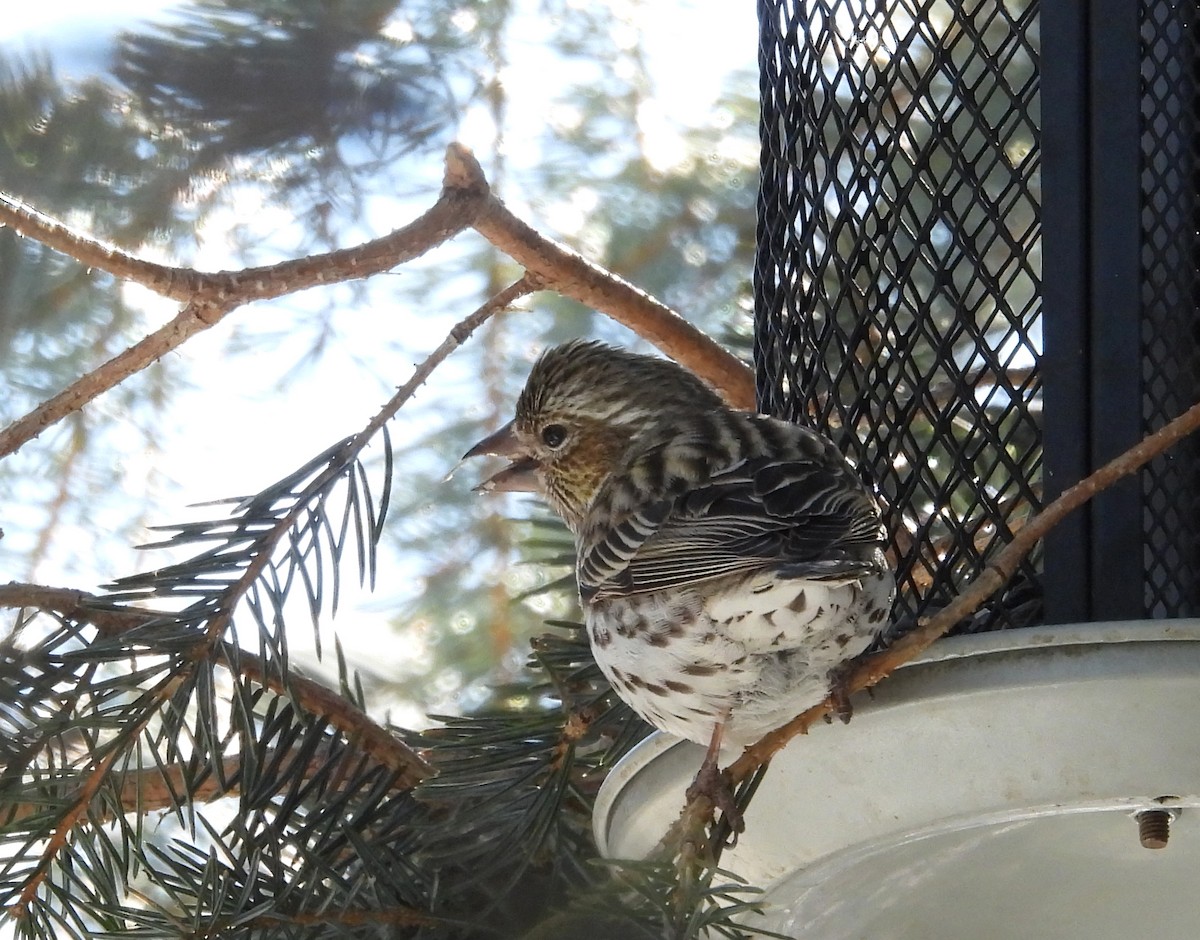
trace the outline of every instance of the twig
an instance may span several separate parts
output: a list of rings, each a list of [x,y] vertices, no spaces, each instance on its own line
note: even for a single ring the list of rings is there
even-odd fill
[[[136,807],[146,812],[171,807],[177,803],[174,795],[184,788],[188,770],[181,763],[125,774],[122,781],[120,802],[127,810]],[[189,799],[196,801],[211,800],[237,792],[237,784],[222,785],[221,780],[234,781],[240,773],[241,761],[237,756],[225,758],[222,762],[223,772],[220,779],[214,774],[188,792]],[[45,812],[46,806],[44,802],[5,804],[0,812],[0,824],[10,826],[32,816]],[[105,800],[94,810],[94,819],[106,822],[114,816],[114,806]],[[64,786],[73,786],[75,777],[63,777]]]
[[[617,276],[592,263],[565,246],[543,236],[511,212],[498,197],[489,192],[483,208],[471,224],[476,231],[542,280],[547,287],[593,308],[620,322],[713,385],[734,407],[751,410],[755,407],[754,375],[746,365],[673,310]],[[463,145],[453,144],[447,150],[447,164],[478,168],[474,156]]]
[[[215,325],[235,308],[250,301],[275,297],[310,287],[359,278],[384,271],[423,254],[462,231],[481,210],[490,194],[479,167],[447,162],[442,193],[434,206],[413,222],[384,237],[359,246],[266,267],[252,268],[237,272],[205,273],[143,261],[83,236],[0,193],[0,220],[19,232],[65,252],[81,262],[141,284],[165,296],[188,302],[172,321],[75,382],[0,432],[0,458],[12,453],[58,421],[190,339],[193,335]]]
[[[38,863],[27,878],[15,901],[8,909],[9,913],[23,914],[36,895],[39,888],[49,875],[51,867],[58,854],[66,845],[72,831],[86,812],[117,759],[141,736],[155,716],[158,706],[148,705],[140,718],[121,727],[117,735],[104,752],[90,761],[87,769],[78,775],[78,784],[73,792],[70,804],[59,817],[53,831],[44,843]],[[178,675],[170,675],[145,693],[159,702],[167,700],[178,688],[183,679]],[[118,746],[121,741],[130,743]]]
[[[436,367],[469,338],[471,334],[493,316],[507,309],[519,299],[542,288],[540,278],[528,272],[519,279],[490,298],[476,310],[453,326],[442,343],[417,366],[409,379],[356,437],[355,442],[368,440],[391,419],[429,377]]]
[[[441,193],[435,204],[417,219],[387,235],[357,246],[279,263],[230,272],[204,272],[145,261],[76,232],[10,196],[0,193],[0,223],[63,253],[88,266],[141,285],[160,295],[187,303],[233,307],[255,300],[269,299],[312,287],[361,278],[386,271],[437,247],[470,225],[490,194],[481,169],[474,173],[468,164],[458,163],[447,167]]]
[[[0,431],[0,458],[13,453],[55,423],[81,408],[100,395],[149,365],[197,333],[218,323],[232,308],[193,302],[188,304],[169,323],[77,380],[65,389]]]
[[[381,238],[355,247],[271,265],[230,272],[204,272],[147,262],[74,231],[17,200],[0,193],[0,223],[67,254],[86,265],[139,284],[163,296],[187,302],[185,307],[173,320],[0,431],[0,458],[7,456],[65,417],[216,323],[241,304],[376,274],[418,257],[470,226],[527,268],[525,283],[551,289],[590,305],[634,330],[716,387],[738,408],[754,408],[754,377],[744,364],[663,304],[563,246],[544,237],[515,217],[491,191],[481,167],[468,149],[454,143],[447,149],[442,191],[436,203],[417,220]]]

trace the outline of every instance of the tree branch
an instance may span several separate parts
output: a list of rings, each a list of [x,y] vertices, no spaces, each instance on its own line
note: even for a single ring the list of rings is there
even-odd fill
[[[308,712],[321,715],[356,745],[397,774],[396,787],[410,788],[434,773],[431,767],[418,755],[339,694],[310,679],[293,675],[282,677],[268,671],[262,659],[247,651],[238,650],[236,668],[240,675],[259,682],[279,694],[296,697]],[[147,610],[116,610],[99,606],[103,598],[77,591],[16,583],[0,587],[0,607],[34,607],[93,624],[103,633],[112,635],[169,615]],[[354,454],[364,449],[377,431],[397,412],[436,367],[489,318],[540,286],[537,276],[528,274],[494,296],[452,328],[443,343],[418,366],[411,378],[355,438],[346,444]],[[27,894],[40,882],[44,868],[96,790],[120,750],[114,747],[103,763],[94,767],[67,817],[59,825],[36,875],[32,878],[20,903],[27,903]],[[230,610],[228,603],[214,613],[202,637],[197,637],[197,649],[208,648],[218,655],[227,669],[235,666],[217,639],[229,620]],[[228,590],[235,600],[259,576],[271,553],[266,549],[257,555]],[[304,505],[302,500],[262,536],[270,546],[293,524],[293,515]],[[340,471],[344,459],[308,486],[320,488],[324,475]],[[173,686],[165,685],[153,692],[160,700]]]
[[[124,774],[120,797],[121,805],[131,812],[134,808],[150,811],[172,807],[176,804],[175,794],[186,789],[186,768],[178,763],[163,767]],[[220,780],[214,774],[188,792],[188,798],[194,801],[204,801],[218,798],[237,792],[237,785],[223,786],[221,780],[234,781],[240,773],[241,762],[239,757],[229,757],[222,761],[223,772]],[[46,802],[7,803],[0,814],[0,824],[9,825],[20,823],[26,818],[45,812]],[[95,818],[106,821],[112,817],[110,804],[102,801]],[[62,778],[64,786],[74,787],[74,776]]]
[[[274,265],[235,272],[205,273],[146,262],[77,233],[0,192],[0,223],[68,254],[81,262],[143,285],[164,296],[187,301],[185,307],[172,321],[83,377],[0,432],[0,458],[12,453],[55,423],[205,330],[243,303],[292,293],[309,287],[355,279],[384,271],[417,257],[462,231],[484,206],[490,192],[479,165],[448,161],[441,194],[436,204],[414,222],[379,239],[351,248]]]
[[[354,247],[279,263],[231,272],[205,272],[168,266],[138,259],[118,249],[74,231],[8,195],[0,193],[0,224],[68,255],[87,266],[142,285],[158,295],[194,304],[234,307],[251,301],[273,298],[312,287],[361,278],[386,271],[419,256],[463,231],[484,207],[490,193],[479,164],[447,163],[441,194],[433,206],[413,222],[385,236]]]
[[[26,908],[47,876],[51,863],[66,843],[69,834],[87,808],[118,757],[133,745],[157,712],[200,662],[222,649],[221,636],[229,624],[235,607],[270,563],[273,551],[295,524],[298,516],[307,511],[307,494],[320,492],[365,448],[377,430],[401,407],[437,364],[482,322],[536,286],[536,277],[525,277],[491,299],[453,329],[447,339],[416,371],[413,377],[360,434],[342,444],[339,455],[309,482],[289,510],[256,538],[257,550],[236,579],[220,592],[220,601],[205,618],[207,622],[180,670],[146,691],[142,717],[122,729],[103,757],[93,762],[79,784],[76,798],[61,818],[43,850],[40,861],[22,889],[16,905],[18,909]],[[429,766],[350,703],[315,683],[309,695],[333,721],[335,717],[359,719],[350,740],[365,748],[378,750],[386,757],[400,757],[399,766],[388,763],[403,778],[415,783],[431,774]]]
[[[471,226],[491,243],[541,279],[545,286],[599,311],[626,326],[714,386],[735,407],[753,411],[755,405],[755,382],[750,368],[670,308],[611,272],[604,270],[563,245],[539,234],[534,228],[518,218],[490,191],[481,210]],[[474,172],[479,166],[469,149],[454,143],[447,150],[447,166],[462,165]]]
[[[486,301],[473,312],[453,326],[442,343],[417,366],[409,380],[398,388],[397,392],[356,437],[356,442],[368,440],[394,416],[441,363],[491,317],[507,309],[520,298],[541,289],[541,283],[538,277],[527,272],[521,278]]]
[[[233,307],[191,302],[169,323],[77,380],[65,389],[0,431],[0,458],[13,453],[55,423],[80,409],[98,396],[114,387],[131,375],[143,369],[196,334],[218,323]]]
[[[627,326],[712,384],[737,408],[754,409],[753,373],[739,360],[662,303],[558,243],[544,237],[515,217],[491,191],[481,166],[467,148],[454,143],[447,149],[442,191],[436,203],[417,220],[381,238],[353,247],[276,264],[229,272],[203,272],[148,262],[74,231],[12,197],[0,192],[0,224],[68,255],[87,266],[142,285],[163,296],[187,303],[173,320],[0,431],[0,458],[12,453],[65,416],[77,410],[246,303],[377,274],[418,257],[470,226],[527,269],[530,290],[551,289],[589,305]]]
[[[267,669],[261,658],[247,650],[237,650],[238,673],[265,686],[278,694],[291,697],[308,713],[321,716],[364,751],[397,774],[396,787],[410,788],[432,775],[433,769],[414,751],[342,696],[312,679],[294,674],[282,677]],[[103,598],[89,593],[70,589],[13,582],[0,587],[0,608],[30,608],[52,612],[69,619],[92,624],[102,635],[115,636],[154,620],[161,620],[170,614],[134,608],[118,609],[102,606]],[[228,656],[221,655],[222,664],[232,669]]]
[[[49,875],[51,867],[58,854],[66,845],[71,833],[87,811],[115,762],[145,730],[153,719],[156,709],[148,706],[140,718],[121,727],[116,736],[99,756],[93,756],[87,769],[79,773],[69,806],[58,818],[53,830],[44,843],[38,863],[26,880],[14,903],[9,908],[10,913],[24,913],[36,895],[39,888]],[[161,701],[171,696],[180,683],[179,676],[167,676],[146,693]]]

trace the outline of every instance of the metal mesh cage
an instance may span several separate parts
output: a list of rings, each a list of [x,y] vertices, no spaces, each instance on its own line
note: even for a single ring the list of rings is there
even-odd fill
[[[1191,405],[1200,393],[1200,237],[1200,37],[1196,3],[1141,2],[1139,11],[1141,124],[1140,143],[1141,248],[1140,267],[1143,432],[1154,431]],[[1200,611],[1196,600],[1200,567],[1198,462],[1200,453],[1194,438],[1188,438],[1167,455],[1152,462],[1141,476],[1145,538],[1143,551],[1145,613],[1154,616],[1196,616]]]
[[[1041,503],[1041,262],[1038,25],[1035,0],[763,0],[759,4],[763,152],[756,271],[756,360],[761,410],[818,426],[835,438],[879,488],[893,542],[899,589],[896,616],[901,624],[946,603]],[[1004,593],[965,628],[990,629],[1029,624],[1040,617],[1039,564],[1034,557]]]

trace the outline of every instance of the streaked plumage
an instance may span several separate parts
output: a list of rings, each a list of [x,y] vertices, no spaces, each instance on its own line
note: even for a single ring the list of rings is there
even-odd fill
[[[865,650],[887,621],[894,584],[882,552],[884,535],[876,503],[842,455],[821,435],[777,419],[730,410],[702,381],[672,362],[588,342],[574,342],[548,350],[533,367],[511,423],[469,451],[510,457],[514,463],[483,485],[486,489],[539,491],[577,536],[579,589],[595,659],[620,695],[654,727],[707,744],[719,725],[730,744],[748,744],[827,696],[834,671]]]

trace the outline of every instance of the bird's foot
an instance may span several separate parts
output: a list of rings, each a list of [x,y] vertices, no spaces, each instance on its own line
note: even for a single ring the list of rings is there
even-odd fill
[[[833,707],[832,713],[844,724],[849,724],[853,714],[853,706],[850,700],[850,692],[848,686],[848,680],[857,662],[852,660],[832,669],[829,673],[830,686],[828,695]],[[831,715],[826,714],[826,721],[832,723]]]
[[[699,796],[707,798],[721,813],[732,835],[732,839],[727,845],[731,847],[736,844],[738,835],[745,830],[743,815],[736,802],[728,770],[721,770],[718,766],[716,760],[706,757],[686,793],[689,802]]]

